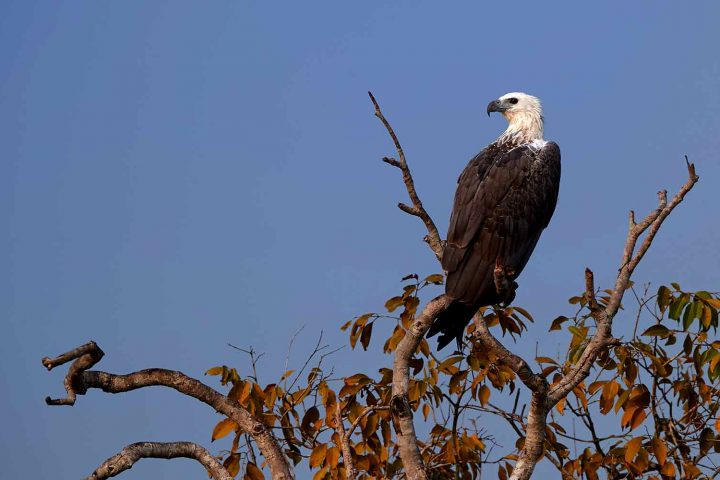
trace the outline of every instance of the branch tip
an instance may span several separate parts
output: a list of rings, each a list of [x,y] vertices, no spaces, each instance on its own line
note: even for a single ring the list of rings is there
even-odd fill
[[[392,166],[399,168],[401,168],[401,164],[395,159],[391,157],[384,157],[383,156],[382,161]]]

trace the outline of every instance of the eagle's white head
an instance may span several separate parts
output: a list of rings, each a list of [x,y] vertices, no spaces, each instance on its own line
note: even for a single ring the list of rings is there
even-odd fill
[[[507,119],[509,124],[507,129],[498,139],[500,142],[511,141],[518,144],[530,143],[534,141],[543,139],[543,122],[542,107],[539,98],[520,92],[511,92],[489,103],[487,109],[488,116],[491,112],[500,112]]]

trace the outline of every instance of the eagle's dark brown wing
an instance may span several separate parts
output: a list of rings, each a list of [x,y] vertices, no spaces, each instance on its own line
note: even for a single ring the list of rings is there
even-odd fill
[[[559,190],[560,172],[560,149],[554,142],[548,142],[541,146],[524,145],[513,148],[492,144],[471,160],[459,178],[443,258],[443,267],[447,273],[446,293],[460,303],[475,310],[479,307],[501,302],[495,290],[493,271],[497,261],[513,269],[516,276],[523,270],[543,230],[547,226],[554,211]],[[430,335],[444,329],[442,324],[431,327]],[[463,329],[469,319],[458,319]]]

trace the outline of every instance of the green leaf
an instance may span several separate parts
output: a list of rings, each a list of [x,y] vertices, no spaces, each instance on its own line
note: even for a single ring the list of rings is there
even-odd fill
[[[689,294],[684,294],[679,297],[674,299],[671,303],[668,315],[671,319],[675,320],[679,320],[683,309],[687,303],[689,299]]]
[[[444,278],[442,274],[434,274],[427,276],[424,280],[425,282],[440,285],[443,283]]]
[[[671,331],[666,327],[662,325],[658,324],[650,327],[641,334],[643,336],[659,337],[664,338],[670,335]]]
[[[665,311],[671,300],[671,293],[669,289],[664,286],[660,286],[657,293],[657,304],[662,313]]]
[[[571,326],[567,328],[573,335],[583,340],[586,336],[586,330],[585,332],[581,329],[575,326]]]

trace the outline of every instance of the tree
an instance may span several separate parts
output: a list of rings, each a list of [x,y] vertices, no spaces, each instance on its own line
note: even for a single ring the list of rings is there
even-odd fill
[[[442,358],[433,352],[424,336],[436,316],[451,303],[443,293],[419,307],[427,286],[443,284],[443,274],[405,276],[401,292],[384,303],[387,313],[365,313],[341,326],[349,333],[350,347],[368,349],[376,323],[390,319],[395,325],[382,347],[393,359],[391,368],[382,368],[376,377],[365,371],[337,379],[323,364],[330,352],[321,338],[303,365],[286,371],[274,382],[262,385],[256,374],[243,378],[230,366],[215,366],[205,374],[218,377],[222,392],[178,371],[151,369],[120,375],[90,369],[104,357],[94,341],[42,363],[49,370],[72,361],[65,379],[66,399],[46,399],[47,405],[71,405],[90,388],[116,394],[149,386],[165,386],[205,403],[225,417],[212,430],[212,441],[232,436],[231,448],[216,458],[200,445],[187,442],[131,444],[102,464],[87,478],[100,479],[116,476],[142,458],[190,457],[204,465],[212,479],[264,478],[263,469],[274,479],[294,479],[294,467],[305,461],[317,479],[358,478],[478,478],[481,472],[504,479],[528,479],[539,461],[545,459],[556,467],[563,478],[599,478],[600,470],[608,478],[707,478],[719,475],[720,431],[720,342],[709,337],[718,328],[719,293],[685,291],[678,285],[662,286],[655,292],[634,285],[631,278],[666,218],[698,181],[694,166],[687,161],[688,180],[671,199],[661,190],[657,208],[638,222],[630,211],[628,231],[615,284],[610,289],[596,289],[592,271],[585,269],[583,292],[569,300],[576,312],[570,316],[559,316],[551,323],[550,331],[568,336],[568,350],[561,356],[536,356],[534,363],[509,350],[496,336],[520,337],[534,317],[520,306],[482,308],[466,331],[464,351]],[[383,158],[384,162],[400,170],[412,205],[399,204],[399,209],[422,220],[428,232],[424,239],[439,260],[442,256],[442,238],[419,198],[402,147],[374,97],[370,94],[376,114],[393,140],[399,158]],[[502,418],[517,436],[516,450],[495,453],[494,436],[482,427],[487,414]],[[621,310],[634,319],[633,333],[624,339],[613,336],[613,321]],[[246,351],[254,368],[260,354],[251,349]],[[621,302],[636,302],[634,316]],[[583,431],[575,431],[575,419]]]

